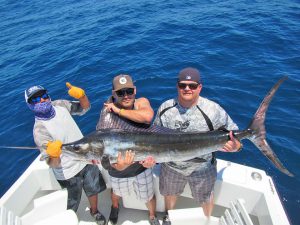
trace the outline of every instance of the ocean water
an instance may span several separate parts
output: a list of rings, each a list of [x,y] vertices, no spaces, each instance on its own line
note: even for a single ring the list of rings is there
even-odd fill
[[[2,0],[0,6],[0,97],[1,101],[0,120],[0,145],[13,146],[34,146],[32,131],[34,119],[24,100],[24,89],[32,85],[41,84],[49,90],[52,99],[64,98],[69,99],[65,85],[67,81],[84,88],[92,104],[91,110],[84,116],[75,118],[84,135],[95,130],[95,128],[103,102],[110,95],[112,78],[119,73],[129,73],[137,85],[138,97],[148,97],[155,111],[163,101],[176,96],[176,76],[181,69],[188,66],[196,67],[201,71],[204,85],[201,95],[216,101],[224,107],[241,129],[246,128],[264,96],[276,81],[285,74],[290,78],[281,86],[271,104],[266,118],[267,138],[270,144],[282,162],[296,177],[288,177],[277,170],[249,141],[245,141],[243,151],[234,154],[218,153],[217,157],[265,170],[274,180],[291,224],[299,224],[300,198],[299,188],[300,184],[300,130],[299,126],[300,106],[300,55],[300,2],[295,0],[251,1],[229,0],[180,1],[106,0],[102,1],[90,0],[77,1],[73,0],[57,1],[26,0],[22,1]],[[1,197],[39,153],[35,150],[16,150],[0,149],[0,195]]]

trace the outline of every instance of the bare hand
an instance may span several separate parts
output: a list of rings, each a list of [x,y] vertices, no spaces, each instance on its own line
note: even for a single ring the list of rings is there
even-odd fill
[[[115,169],[119,170],[123,170],[125,169],[132,164],[133,164],[134,160],[135,153],[130,150],[127,150],[125,153],[125,157],[122,156],[122,152],[118,152],[117,162],[116,163],[112,165]]]
[[[94,165],[101,164],[101,161],[94,159],[93,159],[89,162],[92,162],[90,163]]]
[[[104,103],[104,107],[105,106],[107,111],[117,114],[120,112],[120,109],[113,104],[115,103]]]
[[[151,156],[147,156],[145,160],[140,161],[139,163],[143,165],[143,167],[148,168],[152,168],[156,163],[155,159]]]
[[[235,152],[239,150],[241,146],[241,145],[240,141],[233,136],[233,132],[231,131],[229,132],[230,140],[226,142],[226,143],[223,147],[221,151],[228,152]]]

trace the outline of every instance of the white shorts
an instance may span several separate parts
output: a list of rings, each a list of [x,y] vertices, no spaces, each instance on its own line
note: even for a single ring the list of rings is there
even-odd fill
[[[115,194],[121,197],[127,196],[131,194],[133,190],[140,201],[147,202],[151,200],[154,194],[154,189],[153,178],[152,169],[148,169],[141,173],[136,176],[128,178],[118,178],[110,176],[111,183],[114,194]]]

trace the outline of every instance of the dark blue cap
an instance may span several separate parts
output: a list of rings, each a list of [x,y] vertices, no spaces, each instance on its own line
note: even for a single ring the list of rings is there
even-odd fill
[[[201,82],[200,78],[200,74],[199,70],[196,69],[191,67],[186,67],[188,68],[185,68],[179,72],[178,77],[178,82],[185,81],[192,81],[196,82],[200,84]]]

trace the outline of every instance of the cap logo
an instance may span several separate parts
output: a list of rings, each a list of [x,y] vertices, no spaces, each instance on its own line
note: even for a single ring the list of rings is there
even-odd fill
[[[121,77],[119,80],[119,83],[122,84],[122,85],[127,83],[127,79],[125,77]]]
[[[28,93],[31,93],[35,91],[40,89],[40,87],[36,86],[31,87],[29,90],[28,88]]]
[[[191,76],[187,75],[186,78],[187,80],[191,80]]]

